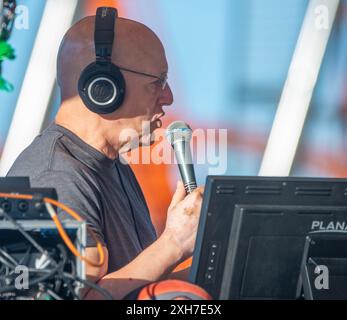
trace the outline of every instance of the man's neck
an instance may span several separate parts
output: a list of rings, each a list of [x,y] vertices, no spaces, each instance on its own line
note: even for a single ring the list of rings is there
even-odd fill
[[[113,160],[118,157],[118,151],[120,147],[116,141],[109,141],[107,137],[105,128],[103,128],[101,119],[100,119],[95,115],[83,111],[83,118],[75,106],[67,105],[67,103],[63,103],[60,108],[55,119],[56,124],[65,128],[72,132],[76,135],[82,140],[89,145],[103,154],[108,158]],[[116,133],[113,137],[117,137]]]

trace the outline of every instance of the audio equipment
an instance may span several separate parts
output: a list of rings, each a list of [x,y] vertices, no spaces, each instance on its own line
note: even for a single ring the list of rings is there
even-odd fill
[[[114,298],[104,289],[86,279],[85,264],[93,263],[85,256],[87,233],[87,223],[76,212],[56,200],[57,196],[55,189],[30,189],[30,182],[28,177],[9,177],[0,179],[0,300],[43,300],[82,299],[81,288],[90,287],[97,291],[106,299]],[[59,208],[71,216],[73,221],[66,216],[61,221],[55,208]],[[100,244],[94,237],[97,243],[97,247],[101,248]],[[104,260],[99,253],[100,262]]]
[[[108,114],[117,110],[123,102],[125,96],[126,88],[124,77],[118,67],[112,63],[112,52],[115,34],[116,20],[118,14],[116,8],[106,7],[101,7],[97,9],[95,21],[95,30],[94,37],[96,61],[87,66],[82,72],[78,84],[78,91],[82,100],[88,109],[97,114]]]
[[[191,155],[190,144],[192,133],[191,129],[185,122],[181,121],[176,121],[169,125],[166,132],[166,137],[168,141],[172,146],[174,150],[180,172],[185,189],[187,193],[191,193],[197,187],[195,175],[194,168]]]
[[[17,221],[13,219],[8,219],[4,220],[0,220],[0,300],[43,300],[80,299],[79,294],[82,287],[86,280],[85,264],[68,250],[60,236],[53,221],[45,220],[27,220]],[[86,241],[86,222],[81,222],[64,220],[62,224],[68,236],[80,252],[84,252]],[[18,282],[19,276],[22,280]]]
[[[49,220],[51,219],[42,200],[45,197],[57,200],[57,194],[55,189],[49,188],[30,188],[30,182],[28,177],[0,177],[0,193],[33,195],[33,200],[25,199],[18,199],[7,197],[0,197],[0,209],[2,209],[14,219],[19,220]],[[0,221],[4,218],[0,216]]]

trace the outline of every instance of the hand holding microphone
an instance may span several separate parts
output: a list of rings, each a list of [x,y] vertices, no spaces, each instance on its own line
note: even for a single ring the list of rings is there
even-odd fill
[[[192,161],[189,142],[191,138],[191,128],[183,122],[179,121],[171,124],[167,130],[166,136],[174,149],[183,183],[178,181],[176,191],[169,206],[165,230],[163,234],[169,236],[181,250],[181,261],[192,255],[194,248],[199,221],[202,202],[202,196],[204,191],[202,187],[197,188],[193,164]]]

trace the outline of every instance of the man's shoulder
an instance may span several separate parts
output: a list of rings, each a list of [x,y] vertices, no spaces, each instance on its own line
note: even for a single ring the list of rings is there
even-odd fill
[[[61,132],[47,130],[35,138],[33,142],[20,154],[13,164],[7,175],[10,176],[28,176],[33,179],[47,172],[64,172],[67,174],[71,174],[76,173],[81,165],[66,148],[62,139],[64,135]]]

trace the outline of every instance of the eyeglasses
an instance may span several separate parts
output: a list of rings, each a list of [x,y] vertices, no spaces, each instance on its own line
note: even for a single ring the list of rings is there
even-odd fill
[[[162,90],[165,90],[168,80],[168,77],[166,73],[164,73],[159,76],[154,75],[142,72],[140,72],[125,68],[121,67],[117,67],[121,70],[129,72],[140,75],[157,79]]]

